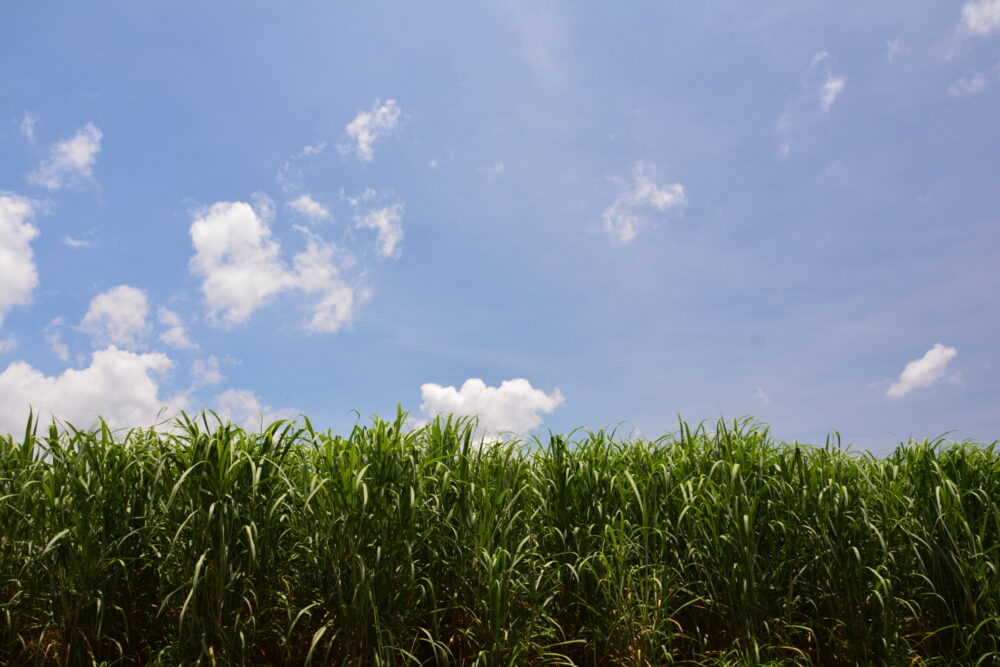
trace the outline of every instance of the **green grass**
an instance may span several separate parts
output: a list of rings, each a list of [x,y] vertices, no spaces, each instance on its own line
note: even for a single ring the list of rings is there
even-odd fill
[[[992,664],[1000,653],[1000,451],[996,444],[909,442],[883,458],[777,441],[752,420],[701,425],[652,441],[623,441],[604,431],[481,446],[468,419],[447,419],[410,431],[402,415],[355,428],[349,437],[316,432],[309,423],[277,422],[255,434],[200,414],[158,430],[50,429],[41,435],[30,422],[23,436],[0,439],[0,664],[623,664]]]

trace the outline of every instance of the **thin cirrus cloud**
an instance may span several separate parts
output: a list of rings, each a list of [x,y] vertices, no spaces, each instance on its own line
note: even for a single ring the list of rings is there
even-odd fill
[[[32,183],[54,190],[67,186],[75,186],[93,180],[93,169],[100,151],[103,134],[93,123],[88,123],[71,138],[57,143],[51,148],[49,156],[28,177]]]
[[[959,78],[949,85],[947,90],[948,94],[954,97],[964,97],[976,95],[986,91],[995,80],[1000,79],[1000,62],[987,74],[980,72],[975,72],[971,76]]]
[[[40,119],[37,115],[29,111],[25,111],[21,123],[19,124],[19,128],[23,136],[25,136],[29,141],[34,142],[35,140],[35,127]]]
[[[142,290],[126,285],[120,285],[100,294],[92,299],[88,310],[79,326],[80,330],[92,336],[96,348],[112,344],[131,350],[142,345],[142,340],[148,333],[149,327],[146,319],[149,312],[148,296]]]
[[[452,414],[479,418],[479,428],[489,437],[508,432],[523,435],[538,427],[543,421],[541,414],[550,413],[564,403],[564,398],[558,389],[548,393],[533,387],[527,379],[519,378],[504,381],[497,387],[487,386],[480,378],[469,378],[459,390],[452,386],[444,386],[434,383],[426,383],[421,386],[422,399],[421,410],[429,418],[444,414]]]
[[[80,427],[88,426],[100,415],[113,427],[131,427],[139,425],[152,425],[163,407],[176,411],[186,407],[186,401],[180,397],[165,400],[160,397],[156,377],[172,368],[173,362],[163,353],[137,353],[119,349],[113,345],[103,350],[94,351],[90,366],[82,369],[68,369],[58,376],[47,376],[24,361],[13,362],[0,375],[0,432],[15,432],[23,428],[30,408],[43,424],[54,416]]]
[[[0,192],[0,326],[4,318],[13,307],[29,303],[33,291],[39,282],[30,242],[40,233],[30,222],[35,214],[35,207],[30,200],[12,193]]]
[[[919,388],[924,388],[932,386],[945,376],[948,364],[957,356],[958,352],[956,348],[947,346],[937,343],[920,358],[908,362],[897,381],[888,388],[887,395],[892,398],[900,398]]]
[[[247,321],[254,312],[283,292],[297,290],[313,297],[309,310],[313,313],[305,327],[313,332],[332,333],[351,322],[354,307],[359,300],[355,290],[342,280],[336,258],[339,249],[301,228],[307,237],[307,249],[292,258],[292,269],[286,266],[279,243],[273,239],[269,224],[250,204],[243,202],[218,202],[200,213],[189,229],[196,254],[190,260],[191,271],[202,279],[201,290],[209,311],[208,318],[214,324],[230,327]]]
[[[820,92],[820,100],[821,108],[825,111],[829,111],[833,104],[843,91],[847,81],[844,77],[835,77],[829,74],[821,87]]]
[[[657,167],[648,161],[639,161],[634,165],[630,182],[619,179],[621,191],[613,203],[605,209],[602,215],[603,231],[617,244],[624,244],[633,240],[638,232],[650,223],[652,214],[657,213],[664,214],[671,210],[685,207],[688,203],[683,185],[678,183],[668,184],[657,184]]]
[[[1000,32],[1000,0],[980,0],[976,2],[967,2],[962,9],[962,26],[969,32],[975,34],[987,34],[993,32]]]
[[[353,153],[360,161],[368,163],[374,160],[374,145],[394,132],[398,126],[401,116],[401,111],[394,99],[389,99],[386,103],[380,105],[379,100],[375,100],[371,111],[360,111],[357,115],[345,128],[344,134],[339,145],[339,150],[345,155]]]

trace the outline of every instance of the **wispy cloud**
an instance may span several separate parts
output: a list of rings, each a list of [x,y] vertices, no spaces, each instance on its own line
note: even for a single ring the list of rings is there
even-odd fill
[[[394,99],[390,99],[384,104],[380,104],[376,99],[370,111],[360,111],[354,119],[347,125],[339,146],[341,153],[345,155],[353,152],[361,162],[372,162],[375,156],[374,151],[374,145],[394,132],[398,126],[401,116],[401,111]]]
[[[967,2],[962,9],[962,26],[969,32],[975,34],[987,34],[993,32],[1000,32],[1000,0],[981,0],[973,2]]]
[[[53,190],[66,186],[73,186],[93,180],[93,168],[101,148],[103,134],[93,123],[88,123],[70,139],[56,143],[50,151],[50,155],[28,177],[31,182]]]
[[[303,194],[295,199],[288,202],[288,206],[293,210],[313,222],[330,219],[332,217],[328,209],[307,194]]]
[[[35,140],[35,127],[40,119],[37,115],[29,111],[25,111],[19,126],[21,132],[29,141],[34,142]]]
[[[673,209],[686,207],[687,201],[684,186],[678,183],[666,184],[657,184],[657,167],[649,161],[639,161],[634,165],[630,181],[619,180],[621,191],[613,203],[605,209],[602,215],[604,232],[610,236],[615,243],[624,244],[632,240],[640,230],[650,223],[650,214],[654,212],[665,213]]]

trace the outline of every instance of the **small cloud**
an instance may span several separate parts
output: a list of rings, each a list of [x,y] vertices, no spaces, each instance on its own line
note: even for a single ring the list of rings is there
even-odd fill
[[[655,165],[646,161],[639,161],[634,165],[631,182],[622,182],[623,190],[616,199],[602,214],[604,231],[618,244],[623,244],[632,240],[639,230],[648,224],[647,215],[651,211],[665,213],[672,209],[685,207],[687,203],[684,187],[678,183],[660,185],[656,183],[657,173]]]
[[[276,410],[262,404],[261,399],[253,391],[245,389],[230,389],[215,396],[213,403],[213,409],[224,421],[229,421],[246,429],[255,429],[259,427],[262,421],[266,425],[280,419],[295,419],[296,411],[292,409],[284,409]]]
[[[759,400],[768,405],[770,405],[772,401],[762,388],[762,387],[758,385],[755,390],[755,397]]]
[[[90,122],[81,129],[70,139],[57,143],[52,147],[49,157],[34,171],[28,177],[31,182],[45,187],[51,190],[55,190],[67,185],[73,186],[93,180],[93,168],[96,163],[97,154],[100,152],[103,133]]]
[[[918,388],[930,387],[944,377],[947,371],[947,365],[958,353],[957,348],[944,346],[938,342],[923,357],[909,362],[900,375],[898,380],[889,387],[887,395],[892,398],[899,398]]]
[[[8,336],[0,339],[0,354],[5,354],[17,348],[18,342],[16,338],[12,336]]]
[[[391,205],[367,210],[364,214],[356,215],[354,219],[357,227],[376,230],[379,255],[384,258],[399,257],[399,245],[403,237],[403,232],[401,224],[404,208],[403,203],[396,203]]]
[[[72,248],[87,248],[94,247],[95,243],[93,240],[77,239],[67,236],[63,236],[59,238],[62,244]]]
[[[505,164],[501,161],[498,160],[491,164],[482,166],[478,170],[486,174],[487,180],[491,181],[505,172]]]
[[[37,115],[29,111],[25,111],[21,122],[19,128],[21,132],[29,141],[34,142],[35,140],[35,127],[40,119]]]
[[[70,359],[70,353],[67,345],[62,342],[61,333],[61,329],[63,322],[62,317],[57,317],[49,322],[43,330],[46,340],[54,354],[64,363],[68,363]]]
[[[164,307],[160,307],[157,314],[159,323],[168,328],[160,334],[159,339],[162,343],[170,347],[180,349],[191,349],[198,346],[190,339],[188,331],[184,325],[179,315],[173,311]]]
[[[434,159],[431,159],[428,163],[428,167],[431,168],[436,168],[440,165],[439,164],[438,160]]]
[[[898,38],[894,38],[886,41],[886,49],[887,47],[886,55],[887,61],[890,63],[894,62],[895,58],[903,51],[904,47],[902,41]]]
[[[982,92],[986,89],[988,81],[986,77],[980,73],[976,73],[968,78],[961,78],[955,81],[949,86],[947,91],[949,95],[956,97],[961,97],[975,95]]]
[[[982,35],[994,32],[1000,32],[1000,0],[980,0],[975,2],[967,2],[962,9],[962,26],[970,33]]]
[[[845,78],[839,77],[828,76],[821,88],[821,92],[820,96],[821,106],[824,111],[829,111],[836,99],[842,92],[846,84]]]
[[[328,219],[332,217],[328,209],[307,194],[304,194],[289,202],[288,206],[298,213],[314,222]]]
[[[134,348],[141,345],[141,340],[148,332],[148,326],[146,322],[149,307],[146,295],[142,290],[126,285],[120,285],[96,296],[91,302],[90,306],[79,327],[84,332],[92,336],[96,346],[102,347],[109,344],[117,345],[126,348]]]
[[[393,98],[381,106],[376,99],[370,111],[360,111],[356,117],[347,125],[339,147],[342,154],[346,155],[352,152],[363,162],[372,162],[374,158],[374,144],[388,136],[397,128],[401,115],[401,111]]]
[[[821,63],[828,60],[830,58],[830,54],[825,50],[821,50],[815,54],[810,64],[810,68],[814,68]]]
[[[427,383],[421,386],[422,402],[421,409],[428,418],[443,415],[477,416],[480,420],[479,426],[489,438],[505,432],[511,432],[522,435],[538,427],[543,421],[540,414],[549,414],[565,402],[558,388],[550,393],[534,388],[528,380],[520,378],[504,381],[497,387],[488,386],[479,378],[469,378],[459,390],[452,386],[445,387],[434,383]]]
[[[224,378],[220,369],[220,361],[214,354],[205,359],[197,359],[192,362],[191,372],[196,386],[206,386],[220,383]]]

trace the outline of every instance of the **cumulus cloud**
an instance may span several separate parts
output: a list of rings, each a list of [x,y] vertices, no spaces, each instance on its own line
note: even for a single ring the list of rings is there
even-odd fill
[[[187,407],[181,399],[162,400],[156,376],[169,370],[173,364],[168,357],[159,353],[139,354],[112,347],[94,352],[90,366],[83,369],[69,369],[58,376],[47,376],[23,361],[13,362],[0,375],[0,433],[23,431],[30,406],[44,423],[54,417],[81,426],[89,426],[101,415],[114,427],[151,426],[164,406],[174,411]]]
[[[315,200],[308,194],[304,194],[289,202],[289,207],[310,220],[314,222],[331,218],[331,215],[327,208]]]
[[[142,290],[126,285],[120,285],[98,295],[91,301],[90,306],[79,327],[81,331],[92,336],[96,347],[101,347],[112,344],[127,348],[134,348],[140,345],[142,338],[149,332],[146,320],[149,310],[146,294]]]
[[[907,363],[898,380],[889,387],[887,395],[893,398],[899,398],[918,388],[930,387],[945,376],[949,362],[958,354],[957,349],[937,343],[920,358]]]
[[[49,157],[33,172],[29,176],[30,181],[52,190],[68,185],[74,185],[93,180],[93,168],[96,163],[97,155],[101,149],[102,132],[90,122],[70,139],[57,143],[52,147]]]
[[[341,279],[336,260],[337,248],[300,228],[307,235],[307,249],[292,258],[293,269],[289,269],[282,259],[280,245],[272,237],[269,225],[249,204],[242,202],[219,202],[200,214],[189,229],[196,253],[190,262],[191,271],[202,279],[202,292],[209,311],[209,321],[229,327],[245,322],[257,309],[270,302],[276,295],[289,290],[299,290],[315,298],[310,308],[314,314],[306,328],[320,332],[333,332],[350,322],[355,300],[355,291]]]
[[[549,414],[565,402],[558,388],[549,394],[539,389],[533,388],[529,381],[521,378],[504,381],[497,387],[487,386],[480,378],[470,378],[464,382],[460,390],[450,386],[445,387],[432,382],[421,385],[422,400],[421,409],[429,418],[444,414],[479,417],[479,425],[488,438],[504,432],[511,432],[522,435],[538,427],[543,421],[540,413]]]
[[[262,404],[261,400],[253,391],[244,389],[230,389],[215,396],[213,401],[212,408],[224,421],[229,421],[246,429],[250,430],[259,428],[262,419],[265,426],[279,419],[294,419],[296,415],[295,409],[280,409],[276,410]]]
[[[828,75],[821,88],[820,93],[820,98],[821,106],[824,111],[829,111],[835,101],[842,92],[846,84],[845,78],[841,77],[836,77]]]
[[[21,132],[29,141],[34,142],[35,140],[35,127],[40,118],[37,115],[29,111],[25,111],[21,122],[19,128]]]
[[[35,213],[33,204],[30,200],[11,193],[0,192],[0,326],[11,307],[28,304],[32,292],[39,282],[30,243],[39,232],[29,221]]]
[[[962,25],[969,32],[976,34],[987,34],[993,32],[1000,32],[1000,0],[980,0],[975,2],[969,2],[964,5],[962,11]]]
[[[632,240],[641,228],[648,224],[648,213],[653,212],[665,213],[674,208],[681,208],[688,205],[684,188],[680,183],[658,185],[655,165],[646,161],[639,161],[634,165],[631,182],[623,183],[623,190],[616,199],[602,214],[604,231],[618,244],[623,244]]]
[[[388,136],[397,128],[401,115],[401,111],[394,99],[390,99],[384,104],[380,105],[379,100],[375,100],[371,111],[362,111],[347,125],[339,147],[341,153],[346,155],[352,152],[363,162],[371,162],[374,158],[374,144]]]
[[[159,323],[168,328],[159,335],[159,340],[167,346],[179,349],[190,349],[198,346],[190,339],[188,331],[179,315],[175,312],[164,307],[160,307],[157,314]]]

